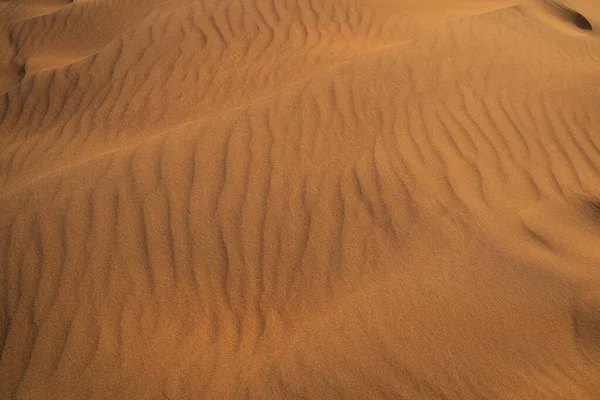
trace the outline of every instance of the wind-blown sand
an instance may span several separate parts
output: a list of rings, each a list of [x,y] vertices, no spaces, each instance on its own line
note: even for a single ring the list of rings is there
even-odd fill
[[[594,0],[537,1],[499,0],[40,0],[0,1],[0,398],[35,399],[241,399],[600,399],[600,5]]]

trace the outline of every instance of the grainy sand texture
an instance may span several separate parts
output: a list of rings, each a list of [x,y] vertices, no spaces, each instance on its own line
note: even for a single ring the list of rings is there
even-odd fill
[[[596,0],[39,0],[0,0],[0,399],[205,399],[600,400],[600,2]]]

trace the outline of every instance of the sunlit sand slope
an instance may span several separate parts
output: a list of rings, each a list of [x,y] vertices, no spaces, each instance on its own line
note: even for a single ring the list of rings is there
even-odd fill
[[[556,2],[364,0],[86,1],[0,2],[0,247],[0,398],[46,399],[183,398],[327,399],[331,398],[484,399],[600,399],[600,133],[600,9],[591,0]]]

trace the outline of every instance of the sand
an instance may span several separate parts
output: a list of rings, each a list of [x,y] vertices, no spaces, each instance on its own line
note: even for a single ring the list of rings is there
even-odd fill
[[[534,1],[500,0],[24,0],[0,2],[0,399],[589,399],[600,399],[600,5],[594,0]]]

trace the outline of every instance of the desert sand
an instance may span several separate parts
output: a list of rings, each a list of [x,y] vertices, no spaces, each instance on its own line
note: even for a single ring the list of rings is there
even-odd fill
[[[600,3],[595,0],[533,1],[491,0],[0,0],[0,399],[600,399]]]

